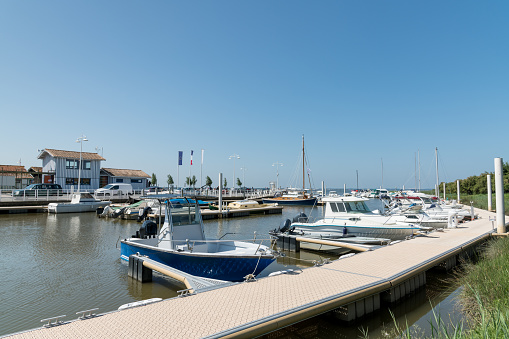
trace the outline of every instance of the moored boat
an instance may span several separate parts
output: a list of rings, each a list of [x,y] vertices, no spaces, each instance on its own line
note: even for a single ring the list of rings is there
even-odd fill
[[[323,219],[312,222],[307,216],[303,215],[293,220],[290,227],[295,231],[308,233],[311,235],[330,234],[339,235],[352,235],[364,237],[387,238],[393,240],[401,240],[413,235],[421,231],[429,231],[431,228],[419,226],[415,224],[391,220],[392,217],[373,213],[365,204],[366,198],[347,196],[349,197],[328,197],[323,199],[325,205],[325,215]]]
[[[229,281],[242,281],[247,276],[256,276],[275,260],[275,256],[270,249],[259,240],[251,242],[232,240],[216,240],[206,239],[199,205],[193,200],[184,198],[184,203],[173,204],[168,197],[154,195],[150,198],[156,198],[166,203],[164,224],[159,232],[156,224],[152,221],[146,221],[134,237],[121,240],[121,258],[127,261],[131,254],[139,253],[164,264],[179,270],[196,276]]]
[[[102,201],[95,198],[89,193],[83,192],[73,193],[72,197],[71,202],[67,203],[52,203],[48,204],[48,212],[53,213],[60,213],[93,212],[99,208],[104,207],[111,203],[108,201]]]

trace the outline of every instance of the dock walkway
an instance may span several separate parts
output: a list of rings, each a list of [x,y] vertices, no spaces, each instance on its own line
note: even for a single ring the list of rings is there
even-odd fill
[[[12,338],[123,338],[128,337],[159,338],[164,337],[179,338],[254,337],[337,308],[354,303],[382,292],[394,290],[399,286],[405,286],[412,279],[422,280],[423,272],[461,254],[465,250],[489,237],[493,230],[489,217],[496,214],[476,209],[481,219],[462,224],[457,228],[429,234],[371,251],[365,252],[324,265],[305,269],[299,274],[282,274],[212,290],[187,297],[178,297],[141,307],[106,314],[89,319],[72,321],[63,325],[39,329],[18,334]]]

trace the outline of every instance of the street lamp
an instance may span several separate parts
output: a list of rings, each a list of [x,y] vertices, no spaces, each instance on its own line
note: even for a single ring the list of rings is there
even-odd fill
[[[243,171],[243,183],[244,187],[246,187],[245,182],[245,170],[246,170],[248,169],[244,166],[245,167],[242,167],[239,169]]]
[[[82,136],[77,138],[76,142],[79,143],[80,143],[80,158],[78,166],[79,166],[79,170],[78,187],[78,194],[80,191],[81,176],[82,160],[82,146],[83,142],[88,141],[87,137],[83,135]]]
[[[277,162],[273,164],[272,165],[272,166],[276,166],[277,176],[276,190],[280,189],[279,188],[278,180],[279,176],[278,168],[279,166],[283,166],[283,163]]]
[[[234,160],[233,165],[233,174],[232,189],[236,188],[235,187],[235,159],[240,159],[240,156],[234,153],[233,155],[229,156],[229,159],[233,159]]]

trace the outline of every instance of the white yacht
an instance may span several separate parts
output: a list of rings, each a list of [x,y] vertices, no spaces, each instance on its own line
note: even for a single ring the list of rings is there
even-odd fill
[[[361,237],[368,237],[387,238],[393,240],[401,240],[413,235],[421,231],[428,231],[432,228],[419,226],[419,225],[406,222],[397,221],[394,217],[374,213],[369,209],[365,203],[368,199],[359,197],[350,196],[346,197],[324,197],[323,200],[325,204],[325,215],[323,219],[312,222],[305,216],[295,219],[290,228],[295,232],[303,232],[312,236],[322,237],[324,236],[331,237],[335,235],[353,235]]]

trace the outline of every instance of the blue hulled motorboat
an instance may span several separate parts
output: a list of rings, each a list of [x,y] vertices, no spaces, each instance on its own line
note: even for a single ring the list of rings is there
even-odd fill
[[[196,276],[228,281],[243,281],[246,277],[251,275],[256,276],[276,259],[270,248],[257,241],[249,242],[233,240],[206,240],[199,205],[195,200],[183,198],[185,200],[175,204],[171,202],[171,196],[151,195],[146,198],[155,198],[166,204],[165,221],[159,232],[156,223],[149,220],[145,221],[136,235],[131,238],[121,240],[121,256],[122,260],[128,260],[130,255],[138,253],[179,270]]]

